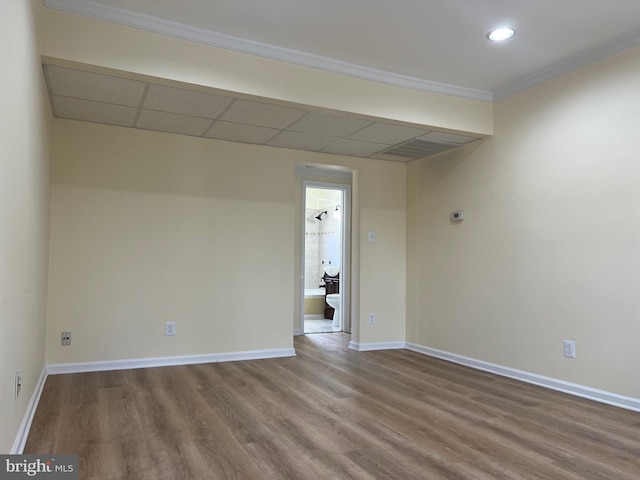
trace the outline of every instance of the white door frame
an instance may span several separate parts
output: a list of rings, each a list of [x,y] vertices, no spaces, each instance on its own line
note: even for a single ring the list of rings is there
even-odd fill
[[[310,180],[303,180],[302,193],[302,217],[301,230],[300,234],[302,239],[301,278],[301,330],[304,335],[304,307],[305,273],[305,260],[306,240],[305,236],[306,214],[306,194],[307,188],[318,188],[336,190],[340,190],[343,194],[342,217],[342,230],[340,278],[341,319],[342,331],[350,334],[352,325],[351,312],[351,199],[351,184],[334,183]]]

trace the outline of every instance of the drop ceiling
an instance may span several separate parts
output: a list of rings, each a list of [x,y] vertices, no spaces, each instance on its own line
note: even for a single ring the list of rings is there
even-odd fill
[[[340,112],[311,110],[306,106],[276,104],[263,98],[239,97],[227,92],[223,94],[198,90],[194,86],[186,85],[179,87],[163,85],[160,81],[139,80],[113,74],[98,73],[80,68],[71,68],[48,64],[43,66],[54,117],[186,135],[262,145],[403,162],[452,149],[479,139],[475,136],[434,130],[350,115]]]
[[[489,102],[640,44],[640,0],[535,0],[349,0],[314,2],[297,2],[289,0],[179,0],[43,0],[47,7],[225,48],[402,87]],[[478,139],[464,132],[436,131],[423,127],[296,105],[286,105],[263,98],[248,98],[225,92],[203,91],[195,86],[166,86],[161,79],[135,80],[114,72],[97,73],[90,68],[44,65],[53,110],[56,117],[255,144],[398,161],[406,161],[436,154]],[[499,45],[486,40],[485,35],[491,28],[507,24],[517,29],[515,38]]]

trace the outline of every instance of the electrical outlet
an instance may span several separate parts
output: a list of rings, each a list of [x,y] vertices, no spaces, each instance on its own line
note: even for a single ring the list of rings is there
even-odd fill
[[[453,222],[460,222],[464,220],[464,211],[462,210],[458,210],[450,213],[450,221]]]
[[[568,340],[564,340],[564,356],[568,358],[576,358],[576,348],[575,341]]]
[[[368,324],[370,325],[374,325],[376,322],[376,318],[375,313],[372,313],[372,312],[368,314]]]
[[[21,371],[22,370],[18,369],[15,374],[15,399],[17,399],[18,398],[22,387],[22,382]]]
[[[175,336],[176,332],[176,329],[175,322],[165,322],[165,336]]]
[[[61,332],[61,345],[64,346],[70,346],[71,344],[71,332],[69,331],[65,331]]]

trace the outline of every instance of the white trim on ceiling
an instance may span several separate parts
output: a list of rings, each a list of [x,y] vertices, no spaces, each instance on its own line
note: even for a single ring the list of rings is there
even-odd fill
[[[634,33],[617,38],[609,42],[594,49],[586,51],[574,56],[548,66],[529,75],[520,78],[497,89],[493,93],[495,100],[502,99],[520,92],[549,80],[591,64],[610,56],[640,45],[640,32],[634,32]]]
[[[500,87],[493,92],[427,80],[371,68],[317,55],[258,42],[207,30],[86,0],[44,0],[45,6],[50,8],[161,34],[216,47],[353,77],[419,91],[489,102],[510,96],[576,69],[586,66],[609,56],[640,45],[640,32],[635,32],[615,39],[596,48],[565,59]]]
[[[271,45],[228,35],[114,7],[104,5],[88,0],[45,0],[46,7],[114,23],[212,46],[330,72],[413,90],[458,97],[474,100],[492,102],[493,98],[492,92],[431,81],[372,68],[295,50]]]

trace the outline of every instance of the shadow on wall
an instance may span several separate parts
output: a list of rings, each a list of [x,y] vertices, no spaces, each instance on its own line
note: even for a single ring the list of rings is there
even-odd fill
[[[423,173],[419,176],[421,184],[428,188],[432,187],[438,184],[455,170],[460,164],[464,162],[473,151],[479,148],[487,142],[491,142],[491,137],[477,142],[473,142],[469,144],[449,152],[444,152],[441,154],[422,162],[418,162]]]

